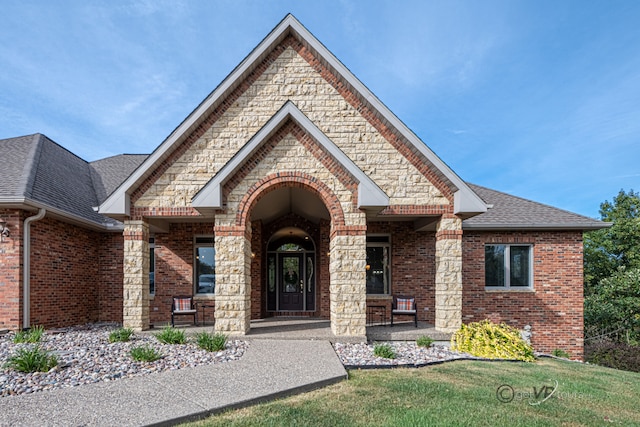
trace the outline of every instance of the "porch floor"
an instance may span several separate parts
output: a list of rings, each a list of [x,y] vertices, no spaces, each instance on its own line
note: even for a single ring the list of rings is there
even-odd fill
[[[332,342],[363,342],[365,337],[354,337],[336,336],[332,333],[329,320],[325,319],[288,317],[284,318],[271,318],[251,320],[251,329],[245,337],[249,339],[259,339],[326,340]],[[386,325],[366,326],[366,341],[413,341],[422,336],[428,336],[437,341],[449,341],[451,334],[437,331],[434,325],[419,321],[417,329],[412,321],[405,322],[395,322],[393,327]],[[213,323],[208,321],[206,325],[193,326],[192,324],[176,323],[176,327],[183,329],[190,335],[205,331],[209,332],[213,330]],[[156,333],[164,327],[166,323],[154,325],[154,329],[145,332]]]

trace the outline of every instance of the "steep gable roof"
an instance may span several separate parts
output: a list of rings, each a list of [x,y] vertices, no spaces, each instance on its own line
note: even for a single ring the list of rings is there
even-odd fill
[[[521,230],[528,229],[561,229],[594,230],[604,228],[610,225],[601,221],[590,218],[564,210],[473,184],[468,184],[490,207],[489,211],[463,221],[463,229],[470,230],[502,230],[517,229]]]
[[[129,178],[100,205],[99,210],[103,214],[118,217],[130,215],[130,196],[178,146],[208,117],[209,113],[222,104],[230,93],[237,88],[286,37],[293,36],[315,55],[322,64],[332,70],[356,96],[370,108],[384,124],[396,130],[415,150],[421,154],[441,181],[450,187],[454,196],[454,212],[466,216],[484,212],[488,209],[481,198],[411,131],[323,45],[292,15],[287,15],[276,27],[229,75],[167,138]]]

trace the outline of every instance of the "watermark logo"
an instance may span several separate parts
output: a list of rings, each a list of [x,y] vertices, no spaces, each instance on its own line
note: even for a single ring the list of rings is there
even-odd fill
[[[497,400],[503,403],[509,403],[515,400],[521,401],[526,399],[530,405],[535,406],[542,404],[556,394],[559,384],[557,380],[548,380],[554,384],[552,385],[548,385],[544,384],[539,386],[535,386],[530,390],[517,390],[508,384],[501,384],[496,390],[496,396]]]

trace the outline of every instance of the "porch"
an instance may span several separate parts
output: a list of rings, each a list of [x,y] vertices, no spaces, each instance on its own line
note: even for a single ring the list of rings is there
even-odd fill
[[[364,337],[344,336],[335,336],[331,330],[330,320],[304,317],[298,318],[282,318],[276,317],[263,319],[251,320],[251,328],[248,334],[238,337],[243,339],[314,340],[326,340],[332,342],[362,342]],[[366,326],[366,341],[413,341],[422,336],[428,336],[437,341],[449,341],[452,334],[436,330],[433,324],[419,321],[417,329],[412,321],[394,323],[393,327],[380,325]],[[214,328],[213,322],[205,325],[177,324],[177,328],[184,329],[188,335],[194,335],[203,331],[212,332]],[[149,333],[156,333],[164,327],[166,323],[155,324],[153,328],[144,332]]]

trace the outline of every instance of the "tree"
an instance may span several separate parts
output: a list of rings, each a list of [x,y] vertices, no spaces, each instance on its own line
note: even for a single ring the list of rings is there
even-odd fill
[[[630,190],[628,194],[622,189],[612,202],[606,201],[600,205],[601,220],[612,223],[612,227],[586,233],[584,237],[584,269],[586,292],[588,296],[597,291],[597,285],[604,279],[611,276],[622,268],[627,270],[640,268],[640,194]]]

